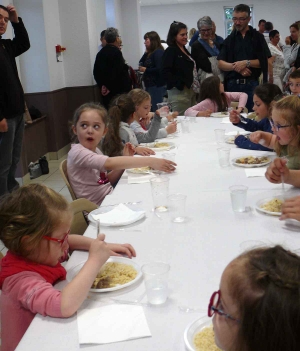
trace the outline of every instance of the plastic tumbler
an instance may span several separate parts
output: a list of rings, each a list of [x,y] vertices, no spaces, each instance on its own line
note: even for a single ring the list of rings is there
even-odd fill
[[[225,141],[225,129],[216,129],[214,130],[215,134],[216,142],[219,143],[224,143]]]
[[[169,108],[168,103],[164,102],[160,103],[157,104],[157,109],[161,109],[160,112],[160,117],[167,117],[169,113]]]
[[[248,187],[247,186],[239,185],[236,185],[229,187],[231,199],[231,202],[233,211],[238,212],[245,212],[245,210],[246,200]]]
[[[165,176],[161,176],[159,177],[155,177],[150,179],[151,188],[154,207],[154,211],[161,212],[169,211],[168,210],[168,200],[167,198],[169,194],[169,178]]]
[[[218,148],[217,151],[218,151],[219,163],[222,168],[231,166],[230,165],[229,157],[230,155],[230,148]]]
[[[142,265],[142,271],[146,288],[146,292],[149,303],[155,305],[163,304],[167,300],[168,294],[168,274],[170,269],[170,265],[166,263],[162,262],[154,262],[150,263]]]
[[[187,196],[179,193],[175,194],[172,194],[168,196],[168,204],[171,217],[171,220],[176,223],[181,223],[185,221],[185,212],[186,200]]]
[[[189,119],[182,119],[181,122],[182,133],[189,133]]]

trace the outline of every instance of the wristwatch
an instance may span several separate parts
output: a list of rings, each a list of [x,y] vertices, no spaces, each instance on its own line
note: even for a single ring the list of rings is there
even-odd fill
[[[250,60],[247,60],[246,63],[246,67],[249,68],[250,66]]]

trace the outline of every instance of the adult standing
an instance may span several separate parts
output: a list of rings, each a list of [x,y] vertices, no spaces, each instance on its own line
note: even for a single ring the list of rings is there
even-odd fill
[[[284,58],[283,52],[280,46],[279,47],[280,36],[279,32],[276,30],[272,30],[269,34],[270,42],[268,45],[272,56],[269,60],[271,64],[269,67],[269,83],[273,83],[276,84],[283,92],[283,84],[282,86],[283,78],[285,73]]]
[[[198,20],[197,25],[200,35],[197,41],[192,45],[192,49],[191,54],[196,63],[198,74],[200,78],[200,83],[209,76],[214,75],[219,76],[221,72],[218,67],[217,61],[217,57],[219,54],[220,45],[212,40],[212,34],[213,22],[209,16],[204,16]],[[221,81],[224,79],[222,77]]]
[[[216,26],[214,21],[212,21],[212,29],[211,38],[216,45],[217,43],[220,47],[224,40],[221,36],[220,36],[216,34]],[[198,29],[190,40],[189,43],[190,48],[193,44],[193,43],[197,41],[200,33],[199,34],[199,30]]]
[[[99,86],[103,100],[103,104],[108,110],[109,104],[113,97],[119,94],[129,92],[132,88],[131,82],[128,71],[128,67],[126,64],[120,49],[120,37],[117,29],[111,27],[106,29],[104,37],[106,41],[106,46],[97,54],[94,66],[93,74],[98,86]]]
[[[24,120],[23,115],[25,111],[25,105],[23,88],[19,79],[15,58],[29,49],[30,45],[29,37],[21,18],[18,17],[15,7],[11,5],[5,6],[0,5],[0,72],[0,170],[0,195],[10,192],[19,187],[19,185],[15,178],[15,171],[20,158],[21,152],[24,129]],[[9,20],[13,27],[15,36],[13,40],[7,39],[2,39],[2,35],[6,32]]]
[[[98,47],[98,51],[99,51],[106,45],[106,41],[104,35],[105,37],[105,30],[103,30],[102,32],[101,30],[100,37],[100,41],[101,43]]]
[[[298,44],[299,34],[299,27],[297,23],[293,23],[290,27],[290,33],[291,35],[286,37],[285,41],[286,45],[283,48],[284,57],[285,61],[285,68],[288,70],[293,66],[298,54],[298,52],[300,45]]]
[[[266,20],[262,19],[260,21],[259,19],[258,26],[258,32],[262,34],[263,34],[265,30],[265,26]]]
[[[162,76],[161,72],[162,62],[162,57],[164,52],[164,48],[161,44],[160,38],[157,32],[152,31],[145,33],[144,38],[145,42],[144,42],[146,50],[144,54],[140,60],[139,71],[143,73],[143,80],[145,85],[146,91],[150,94],[151,98],[152,106],[152,111],[156,111],[157,107],[157,103],[161,103],[165,94],[166,90]]]
[[[173,22],[170,26],[167,38],[168,47],[163,54],[162,63],[162,70],[163,76],[167,84],[168,98],[168,102],[171,104],[173,111],[178,111],[179,115],[183,115],[184,111],[191,106],[195,105],[196,99],[196,95],[199,91],[199,83],[197,75],[197,71],[195,62],[190,55],[185,46],[187,42],[187,27],[184,23],[178,22]]]
[[[235,6],[232,20],[235,28],[232,32],[225,40],[218,57],[219,63],[219,68],[225,72],[225,90],[231,92],[244,92],[248,94],[247,108],[249,112],[253,110],[253,91],[259,83],[259,76],[263,71],[263,81],[266,82],[268,73],[268,59],[271,55],[263,35],[254,29],[249,24],[250,18],[250,9],[248,5],[242,4]]]
[[[274,28],[272,22],[268,22],[270,21],[266,22],[264,26],[265,28],[265,30],[263,34],[265,39],[268,45],[270,42],[269,34]]]

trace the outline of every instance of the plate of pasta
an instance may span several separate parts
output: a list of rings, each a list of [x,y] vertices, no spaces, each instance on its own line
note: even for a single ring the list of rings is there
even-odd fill
[[[281,207],[283,203],[284,202],[283,197],[279,196],[276,197],[263,199],[258,201],[256,204],[256,210],[263,213],[274,216],[280,216],[281,214]]]
[[[151,167],[147,166],[146,166],[144,167],[143,167],[127,169],[126,172],[136,174],[147,174],[151,173],[150,174],[154,171]]]
[[[212,117],[219,118],[228,117],[229,115],[229,113],[227,112],[214,112],[216,113],[213,113],[209,116]]]
[[[270,157],[268,156],[260,156],[254,157],[256,156],[252,156],[246,155],[248,156],[237,157],[239,158],[234,158],[232,161],[233,165],[240,167],[249,168],[258,167],[262,167],[268,165],[272,161]]]
[[[154,141],[156,142],[140,144],[142,146],[144,146],[149,148],[155,151],[163,151],[170,150],[174,148],[175,148],[175,144],[172,142],[158,141]]]
[[[122,289],[131,285],[138,281],[142,276],[141,268],[134,260],[123,257],[111,256],[101,268],[98,273],[90,289],[91,292],[108,292]],[[68,270],[67,275],[67,280],[72,281],[82,268],[86,262],[82,262]]]
[[[204,317],[199,319],[199,318],[187,326],[184,332],[184,339],[185,345],[187,350],[192,351],[221,351],[216,345],[214,339],[214,333],[212,325],[212,319],[208,317]]]

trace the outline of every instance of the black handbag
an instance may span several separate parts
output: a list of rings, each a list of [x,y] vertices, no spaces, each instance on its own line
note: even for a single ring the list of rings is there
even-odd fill
[[[41,168],[42,174],[49,174],[49,167],[48,162],[46,158],[46,156],[44,156],[39,158],[39,163]]]

